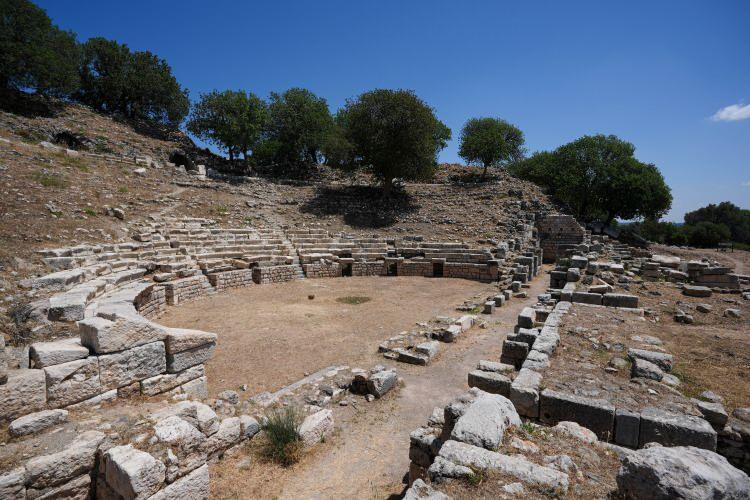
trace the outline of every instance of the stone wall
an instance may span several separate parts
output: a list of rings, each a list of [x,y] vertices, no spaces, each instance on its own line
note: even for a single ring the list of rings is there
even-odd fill
[[[134,304],[140,315],[149,319],[157,317],[166,311],[167,306],[165,286],[154,285],[147,288],[137,296]]]
[[[447,278],[460,278],[485,282],[490,282],[498,280],[498,266],[495,264],[468,264],[447,262],[443,266],[443,275]]]
[[[284,282],[293,280],[297,278],[297,267],[293,265],[283,265],[285,266],[262,267],[257,267],[252,270],[253,281],[257,284],[263,284]]]
[[[584,228],[577,223],[574,217],[567,215],[548,215],[537,220],[538,236],[540,240],[545,263],[553,262],[559,257],[563,257],[569,249],[583,242],[586,234]]]
[[[317,263],[303,264],[304,272],[307,278],[327,278],[342,277],[342,267],[338,262],[326,261],[318,261]]]
[[[164,287],[166,292],[166,296],[167,304],[172,305],[177,305],[186,301],[205,296],[213,290],[209,281],[205,275],[194,276],[164,283]]]
[[[211,285],[218,293],[232,288],[239,288],[249,286],[253,284],[252,275],[252,269],[240,269],[236,270],[209,274],[208,279]]]
[[[387,270],[384,261],[366,262],[355,262],[352,265],[352,276],[384,276],[387,274]]]
[[[412,276],[433,277],[433,263],[430,261],[419,261],[399,260],[397,263],[397,276]]]

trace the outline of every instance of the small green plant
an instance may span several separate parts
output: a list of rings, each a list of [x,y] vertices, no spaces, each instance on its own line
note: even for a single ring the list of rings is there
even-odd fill
[[[216,209],[218,215],[223,216],[228,215],[229,211],[228,207],[224,206],[218,206]]]
[[[267,417],[266,422],[263,426],[265,441],[262,451],[264,456],[268,459],[279,463],[284,466],[289,466],[295,463],[300,459],[304,444],[300,435],[299,430],[302,420],[300,412],[297,408],[289,406],[272,412]]]
[[[478,314],[482,312],[483,308],[483,307],[478,305],[471,309],[470,313],[473,314]]]
[[[535,426],[530,422],[523,422],[521,426],[522,430],[528,434],[532,436],[533,436],[538,433],[538,428]]]
[[[34,172],[33,176],[34,180],[40,184],[45,187],[62,188],[66,187],[67,183],[65,179],[61,176],[47,173],[42,171]]]
[[[84,211],[85,214],[89,216],[94,217],[97,215],[96,211],[91,208],[85,208]]]
[[[365,296],[343,296],[345,297],[340,297],[336,299],[337,302],[346,304],[351,305],[359,305],[370,301],[372,298]]]
[[[471,466],[472,473],[466,477],[467,482],[472,486],[476,487],[482,484],[486,478],[486,474],[484,470]]]
[[[118,193],[119,193],[123,194],[128,192],[128,190],[127,186],[121,186],[117,188]]]

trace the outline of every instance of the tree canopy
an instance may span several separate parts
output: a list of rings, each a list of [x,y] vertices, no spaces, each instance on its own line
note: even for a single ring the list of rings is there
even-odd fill
[[[322,149],[333,126],[333,118],[329,110],[326,100],[303,88],[292,88],[281,94],[271,92],[269,110],[269,120],[265,140],[259,146],[259,160],[272,163],[276,171],[294,177],[306,176],[320,161]]]
[[[518,128],[504,120],[497,118],[470,118],[463,127],[460,140],[459,155],[470,164],[481,164],[484,168],[482,177],[486,176],[488,167],[494,167],[503,166],[522,159],[524,155],[523,145],[525,141],[523,132]]]
[[[226,90],[221,92],[215,91],[201,95],[199,101],[194,105],[187,126],[188,131],[200,138],[219,147],[227,152],[232,161],[236,155],[243,154],[246,164],[248,160],[248,152],[255,149],[260,140],[268,119],[268,106],[263,100],[254,94],[243,91],[236,91]]]
[[[189,111],[189,103],[187,91],[180,86],[166,61],[147,51],[131,52],[127,46],[114,41],[101,38],[92,38],[83,44],[83,58],[80,69],[81,81],[81,89],[76,96],[80,101],[104,112],[118,112],[131,119],[141,119],[174,127],[182,121]]]
[[[365,168],[381,181],[386,193],[390,192],[394,178],[421,179],[432,177],[437,161],[437,155],[446,145],[451,136],[451,130],[436,118],[433,110],[411,91],[380,89],[364,93],[355,99],[347,101],[345,106],[337,113],[336,120],[341,135],[337,141],[339,156],[335,157],[339,163],[354,168]]]
[[[40,94],[64,97],[75,91],[79,84],[78,70],[79,56],[79,49],[75,36],[72,32],[64,31],[53,25],[46,13],[28,0],[0,0],[0,87],[5,90],[31,90]]]
[[[635,146],[612,135],[595,135],[582,137],[551,152],[536,153],[529,158],[513,164],[511,169],[514,174],[547,188],[551,195],[569,207],[578,219],[589,222],[598,220],[609,224],[616,219],[658,219],[670,209],[672,200],[671,192],[658,169],[653,165],[640,162],[634,156]]]

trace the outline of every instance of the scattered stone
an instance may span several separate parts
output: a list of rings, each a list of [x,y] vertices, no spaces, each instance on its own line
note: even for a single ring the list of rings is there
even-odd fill
[[[724,311],[723,315],[724,317],[733,318],[739,318],[742,316],[741,309],[729,308]]]
[[[713,294],[710,288],[703,286],[685,285],[683,289],[683,294],[687,296],[696,297],[709,297]]]
[[[701,303],[696,305],[696,309],[698,312],[705,313],[710,313],[713,309],[711,305]]]
[[[698,408],[704,417],[714,428],[723,429],[727,422],[729,417],[721,403],[699,401],[697,404]]]
[[[658,381],[662,380],[664,376],[664,372],[655,364],[642,358],[634,357],[631,370],[631,377],[636,378],[640,377]]]
[[[553,428],[558,432],[569,435],[586,443],[592,444],[597,442],[597,437],[595,433],[590,430],[583,427],[577,423],[568,421],[564,421],[559,423]]]
[[[148,453],[136,449],[131,445],[111,447],[105,454],[103,458],[105,475],[107,486],[123,498],[137,500],[149,498],[158,491],[164,482],[166,469],[165,465]]]
[[[458,418],[451,432],[451,439],[493,450],[497,448],[501,442],[506,429],[512,426],[521,426],[521,421],[519,415],[510,400],[502,396],[488,393],[475,389],[477,396],[468,406],[463,414]]]
[[[305,418],[299,429],[299,433],[306,446],[312,446],[325,440],[326,436],[332,433],[334,424],[332,410],[326,409],[317,412]]]
[[[40,432],[50,427],[67,422],[68,418],[68,410],[56,409],[54,410],[45,410],[38,412],[25,415],[11,422],[8,429],[10,435],[16,437]]]

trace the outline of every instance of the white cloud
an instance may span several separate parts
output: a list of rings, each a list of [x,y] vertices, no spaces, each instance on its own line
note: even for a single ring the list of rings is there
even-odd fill
[[[744,105],[740,104],[733,104],[720,109],[711,117],[711,120],[716,121],[736,121],[750,118],[750,105]]]
[[[746,182],[741,183],[741,186],[746,187],[750,187],[750,181],[746,181]]]

